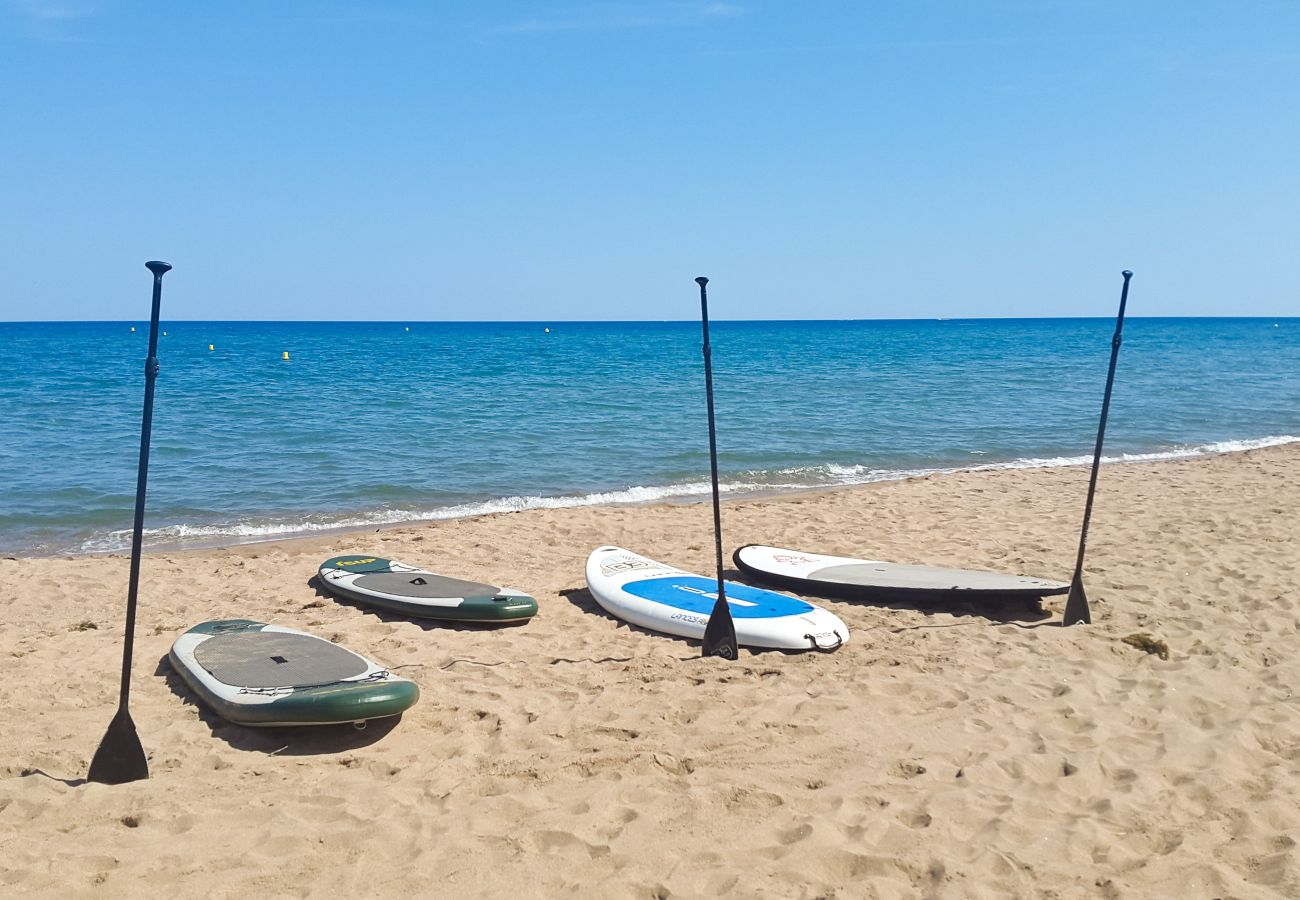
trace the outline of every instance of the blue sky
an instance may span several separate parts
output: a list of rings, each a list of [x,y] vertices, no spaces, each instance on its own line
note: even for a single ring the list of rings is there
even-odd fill
[[[172,261],[165,311],[173,319],[690,319],[698,310],[693,276],[711,276],[711,309],[718,318],[842,318],[1114,314],[1122,268],[1134,268],[1132,315],[1292,315],[1300,306],[1300,3],[1082,0],[539,3],[261,2],[174,4],[97,0],[0,0],[0,319],[137,319],[148,311],[146,258]]]

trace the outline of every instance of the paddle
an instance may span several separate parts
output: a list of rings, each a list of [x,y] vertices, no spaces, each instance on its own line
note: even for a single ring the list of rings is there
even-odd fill
[[[151,261],[144,264],[153,274],[152,308],[148,353],[145,365],[145,389],[131,557],[119,706],[91,762],[88,781],[106,784],[119,784],[148,778],[147,758],[128,710],[128,704],[146,489],[155,380],[159,369],[156,356],[159,322],[162,275],[172,268],[167,262]]]
[[[1063,627],[1080,623],[1091,624],[1091,617],[1082,577],[1087,535],[1101,458],[1105,431],[1118,356],[1122,340],[1122,330],[1130,279],[1134,273],[1125,269],[1122,274],[1124,280],[1114,336],[1097,437],[1079,544],[1076,564],[1063,616]]]
[[[725,595],[720,515],[720,504],[714,408],[706,285],[709,279],[702,276],[695,279],[700,289],[703,344],[708,420],[717,579],[717,598],[703,637],[702,657],[717,656],[733,660],[738,658],[738,644],[733,620]]]

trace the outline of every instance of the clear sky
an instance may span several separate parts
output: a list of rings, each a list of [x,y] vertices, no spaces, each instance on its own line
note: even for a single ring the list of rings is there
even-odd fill
[[[1133,315],[1293,315],[1300,311],[1300,6],[1294,1],[908,0],[805,2],[293,2],[144,3],[127,0],[0,0],[0,319],[138,319],[148,313],[148,258],[172,261],[165,311],[170,319],[689,319],[698,312],[694,275],[709,274],[711,310],[719,318],[843,318],[1114,314],[1122,268],[1134,268]]]

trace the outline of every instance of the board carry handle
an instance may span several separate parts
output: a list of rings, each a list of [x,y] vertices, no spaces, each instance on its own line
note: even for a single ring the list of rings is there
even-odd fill
[[[817,635],[810,634],[805,634],[804,638],[809,640],[811,645],[812,649],[822,652],[831,652],[836,650],[844,644],[844,638],[839,634],[837,630],[831,630],[835,637],[835,642],[824,646],[819,643]]]

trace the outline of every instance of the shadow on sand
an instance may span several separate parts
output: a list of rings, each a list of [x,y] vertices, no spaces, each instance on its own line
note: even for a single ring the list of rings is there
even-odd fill
[[[975,600],[959,595],[940,595],[931,600],[919,600],[905,596],[895,597],[886,596],[874,601],[853,600],[829,595],[810,595],[818,598],[858,606],[868,606],[880,609],[916,611],[925,614],[945,613],[957,617],[986,619],[992,624],[1042,623],[1054,615],[1042,606],[1041,598],[995,598]]]
[[[28,777],[37,776],[46,778],[53,781],[59,782],[69,787],[78,787],[89,783],[88,779],[83,777],[69,779],[56,776],[46,772],[41,768],[25,768],[20,771],[19,777]]]

